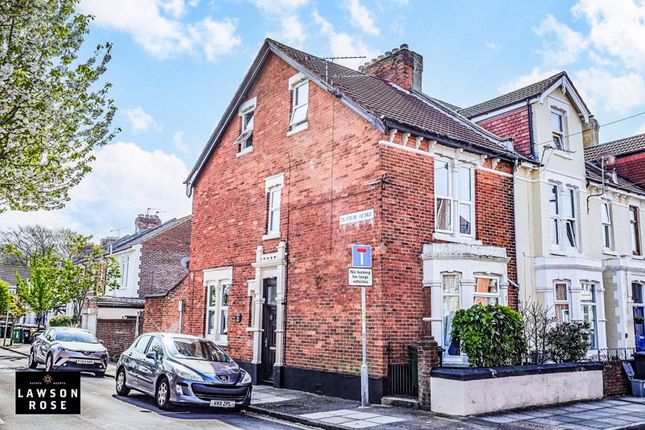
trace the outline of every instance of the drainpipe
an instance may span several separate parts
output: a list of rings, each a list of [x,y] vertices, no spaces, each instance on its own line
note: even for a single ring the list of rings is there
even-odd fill
[[[136,313],[135,332],[135,338],[137,338],[139,336],[140,332],[139,328],[140,320],[140,312],[142,311],[137,311]]]
[[[184,303],[182,299],[178,302],[179,320],[179,327],[178,331],[181,335],[182,331],[182,325],[183,311],[183,307]]]
[[[519,162],[517,158],[514,163],[513,172],[513,189],[514,211],[514,231],[515,247],[516,269],[517,283],[513,282],[510,278],[508,280],[510,284],[514,286],[517,292],[518,303],[520,298],[519,274],[524,272],[523,271],[524,266],[523,261],[520,257],[518,245],[518,235],[517,220],[520,219],[518,214],[519,206],[517,199],[518,193],[516,189],[515,190],[517,181],[516,179],[517,171],[519,167],[518,164]],[[524,287],[523,291],[527,291]],[[522,270],[519,268],[522,267]]]
[[[606,160],[603,156],[603,158],[601,158],[601,173],[602,183],[601,192],[596,194],[590,194],[588,195],[586,201],[587,205],[587,214],[591,213],[590,212],[590,200],[592,197],[596,197],[601,196],[605,194],[605,168]]]

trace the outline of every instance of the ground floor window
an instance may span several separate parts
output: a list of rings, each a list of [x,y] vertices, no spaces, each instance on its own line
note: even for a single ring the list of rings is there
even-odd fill
[[[460,289],[459,274],[445,274],[442,278],[443,306],[442,312],[443,316],[443,327],[444,331],[443,336],[443,348],[450,355],[458,355],[459,353],[458,348],[453,344],[451,335],[452,329],[452,321],[456,312],[460,309]]]
[[[499,278],[487,276],[476,276],[475,279],[474,304],[491,305],[499,304]]]
[[[596,289],[594,284],[590,283],[584,283],[583,281],[581,292],[581,306],[583,322],[589,323],[590,331],[590,336],[589,341],[591,350],[597,350],[597,325],[596,302]]]
[[[207,308],[206,335],[212,338],[216,341],[226,342],[228,330],[228,308],[229,296],[231,285],[227,282],[219,282],[207,285]]]
[[[555,294],[555,315],[557,323],[568,322],[570,321],[569,287],[568,282],[556,282],[554,286]]]

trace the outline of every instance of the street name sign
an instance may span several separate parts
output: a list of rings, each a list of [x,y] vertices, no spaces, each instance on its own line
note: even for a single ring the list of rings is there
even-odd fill
[[[370,221],[374,219],[374,209],[369,209],[361,211],[347,214],[340,215],[339,222],[340,226],[351,224],[358,223],[365,221]]]

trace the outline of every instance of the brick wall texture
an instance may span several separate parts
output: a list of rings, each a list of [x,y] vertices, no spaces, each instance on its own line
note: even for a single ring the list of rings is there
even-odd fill
[[[641,187],[645,186],[645,151],[640,153],[622,157],[617,157],[615,165],[616,170],[619,175],[641,186]]]
[[[126,319],[101,319],[97,320],[96,333],[96,337],[101,340],[108,351],[110,358],[114,360],[118,359],[121,353],[132,344],[136,337],[136,319],[132,318]],[[143,325],[143,322],[140,318],[140,329]]]
[[[143,298],[147,295],[165,293],[173,287],[185,277],[188,271],[180,265],[181,258],[189,255],[190,251],[191,229],[191,217],[188,218],[171,228],[151,237],[142,243],[140,272],[139,277],[139,296]]]
[[[255,278],[254,262],[258,245],[263,245],[265,252],[274,252],[280,240],[287,242],[285,365],[305,369],[358,374],[360,367],[360,289],[347,287],[347,268],[351,261],[351,245],[357,243],[371,245],[373,249],[373,287],[367,289],[370,376],[387,376],[388,348],[393,360],[404,360],[406,345],[417,344],[423,332],[422,317],[430,316],[428,297],[422,297],[422,269],[420,257],[423,244],[432,242],[434,204],[433,157],[378,144],[388,137],[314,83],[309,84],[308,130],[287,137],[290,106],[288,81],[297,71],[271,54],[245,98],[256,97],[253,152],[237,157],[235,141],[240,130],[239,117],[234,119],[213,151],[194,187],[190,275],[165,298],[146,300],[146,329],[165,329],[175,323],[176,300],[186,300],[184,332],[203,335],[205,323],[203,269],[232,266],[233,279],[229,300],[228,350],[236,359],[248,361],[252,358],[252,333],[247,331],[249,308],[247,281]],[[486,245],[504,246],[511,257],[508,276],[515,282],[512,177],[477,171],[476,177],[477,236]],[[284,172],[284,185],[282,192],[280,239],[262,240],[267,220],[264,178]],[[339,215],[374,208],[376,218],[370,222],[340,227]],[[513,167],[501,161],[496,169],[509,173]],[[243,317],[241,324],[235,323],[233,317],[238,311]],[[394,143],[404,144],[399,133]]]
[[[603,392],[604,396],[625,395],[631,394],[631,386],[622,366],[622,361],[614,360],[616,361],[610,361],[603,363]]]
[[[512,138],[514,143],[515,150],[520,153],[527,156],[531,156],[530,128],[529,127],[529,111],[527,107],[523,107],[512,111],[503,113],[487,119],[478,122],[479,125],[501,137],[506,138]]]
[[[182,332],[183,327],[180,327],[179,308],[179,301],[184,300],[183,314],[191,313],[192,309],[186,303],[185,297],[189,290],[189,282],[190,276],[185,276],[183,280],[168,292],[165,296],[155,297],[149,297],[145,299],[144,318],[143,328],[144,332],[155,332],[159,331],[172,332]],[[181,325],[183,326],[183,316]]]

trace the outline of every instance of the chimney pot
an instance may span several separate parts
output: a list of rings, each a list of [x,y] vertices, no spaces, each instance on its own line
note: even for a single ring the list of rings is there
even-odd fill
[[[400,49],[409,49],[409,47],[407,43],[402,44],[400,45]]]
[[[409,49],[407,44],[402,44],[399,49],[396,48],[386,52],[385,55],[381,55],[364,65],[363,72],[370,75],[393,83],[407,90],[412,90],[421,91],[422,87],[423,57],[419,54]]]
[[[140,214],[135,218],[135,233],[139,233],[140,231],[148,229],[155,228],[161,225],[161,220],[158,215]]]

